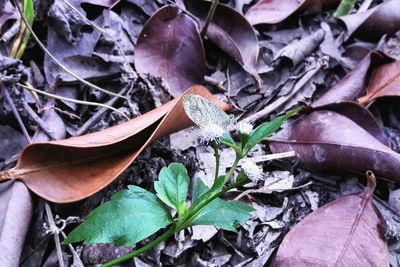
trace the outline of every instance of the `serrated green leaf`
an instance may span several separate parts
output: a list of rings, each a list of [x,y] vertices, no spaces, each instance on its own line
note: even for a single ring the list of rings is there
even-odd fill
[[[190,180],[186,169],[183,164],[177,163],[172,163],[167,167],[162,168],[159,174],[159,181],[155,182],[154,185],[158,197],[165,203],[172,208],[176,209],[180,215],[183,213],[185,209],[186,200],[188,192],[189,184]]]
[[[248,153],[253,147],[267,137],[271,136],[273,133],[277,131],[288,118],[296,114],[300,109],[300,108],[287,112],[285,115],[280,116],[269,122],[266,122],[260,125],[252,131],[252,132],[249,137],[247,142],[244,147],[243,152],[244,155]]]
[[[227,114],[219,107],[215,105],[211,102],[205,98],[197,95],[187,94],[182,99],[184,109],[187,116],[197,125],[202,128],[206,127],[210,125],[216,125],[220,126],[225,129],[232,123],[232,117]]]
[[[117,245],[131,246],[136,243],[151,235],[160,229],[172,223],[172,218],[168,210],[160,200],[153,194],[137,186],[128,186],[128,189],[119,192],[113,196],[111,200],[103,204],[95,209],[89,214],[84,222],[72,231],[64,241],[64,244],[84,241],[84,244],[95,243],[114,243]]]
[[[226,230],[232,231],[236,231],[237,228],[242,225],[251,217],[251,212],[255,210],[247,205],[238,201],[225,201],[219,198],[217,198],[209,203],[196,217],[192,222],[191,225],[214,225],[219,228]],[[201,198],[208,190],[207,186],[200,180],[202,179],[197,179],[194,189],[193,196],[193,202],[195,202]]]

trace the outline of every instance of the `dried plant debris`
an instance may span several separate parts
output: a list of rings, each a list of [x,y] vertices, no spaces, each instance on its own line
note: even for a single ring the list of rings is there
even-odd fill
[[[232,130],[230,124],[240,121],[250,122],[255,127],[301,105],[305,108],[279,132],[256,147],[249,154],[261,175],[222,197],[244,201],[253,207],[252,217],[234,233],[209,225],[195,225],[170,237],[155,248],[131,260],[135,266],[286,266],[297,265],[348,266],[345,260],[357,254],[357,260],[369,260],[377,266],[400,266],[399,165],[400,141],[399,88],[400,32],[398,0],[376,1],[357,1],[347,16],[334,17],[339,0],[256,0],[220,0],[213,14],[209,13],[214,1],[178,0],[174,1],[116,0],[85,0],[23,1],[34,4],[33,31],[51,54],[65,67],[79,77],[68,74],[42,50],[31,32],[24,54],[19,60],[9,57],[13,44],[21,41],[24,23],[14,1],[0,1],[0,159],[1,177],[23,180],[2,182],[0,188],[0,262],[10,265],[33,266],[55,266],[61,261],[68,266],[97,265],[123,255],[152,241],[152,236],[132,247],[99,244],[64,246],[58,252],[46,215],[44,198],[65,204],[51,204],[61,240],[95,208],[111,199],[114,194],[132,185],[151,191],[161,169],[175,161],[184,164],[193,183],[197,179],[210,188],[215,178],[215,150],[201,145],[200,130],[194,127],[178,131],[191,125],[179,103],[180,95],[193,85],[205,85],[212,94],[197,86],[192,93],[206,94],[232,113],[231,117],[219,116],[206,104],[193,111],[208,115],[201,125],[224,123]],[[235,160],[236,153],[226,145],[219,144],[220,173],[225,173]],[[372,170],[378,178],[378,186],[372,195],[372,185],[365,187],[364,172]],[[295,152],[294,157],[265,160],[270,153]],[[109,92],[101,92],[81,83],[81,78]],[[240,131],[231,131],[233,140],[242,139]],[[341,261],[328,257],[342,253]],[[127,123],[121,114],[134,119]],[[330,254],[321,251],[331,245]],[[26,186],[39,195],[29,193]],[[349,232],[353,220],[354,232]],[[189,200],[193,190],[188,188]],[[30,86],[40,91],[29,91]],[[345,212],[348,216],[336,216]]]

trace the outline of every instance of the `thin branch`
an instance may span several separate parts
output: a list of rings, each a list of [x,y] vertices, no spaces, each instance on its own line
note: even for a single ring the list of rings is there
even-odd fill
[[[211,22],[216,10],[219,3],[219,0],[213,0],[212,4],[206,18],[205,23],[200,33],[201,37],[204,38],[207,32],[208,27]]]
[[[303,185],[296,187],[289,188],[275,189],[262,188],[258,189],[250,189],[243,192],[234,199],[237,200],[238,200],[243,197],[250,194],[258,193],[269,194],[273,192],[280,191],[291,191],[296,190],[307,187],[313,184],[313,182],[311,181]]]
[[[78,136],[85,134],[93,124],[97,122],[104,114],[106,112],[107,108],[103,107],[98,110],[97,110],[95,114],[90,118],[76,131],[75,135]],[[119,99],[116,97],[114,97],[107,102],[106,105],[111,106]],[[129,91],[131,87],[131,86],[126,86],[118,93],[124,95],[127,91]]]
[[[256,162],[261,162],[273,160],[287,158],[295,157],[296,155],[295,151],[290,151],[286,152],[270,154],[256,157],[255,157],[252,159]]]
[[[11,107],[13,113],[27,141],[30,143],[32,142],[28,132],[20,116],[12,99],[8,91],[0,81],[0,85],[2,93],[7,101]]]
[[[126,119],[129,120],[130,118],[126,115],[117,109],[108,105],[100,103],[87,101],[73,99],[49,93],[35,88],[31,86],[27,86],[20,83],[17,83],[19,86],[31,91],[56,99],[60,100],[74,103],[84,105],[88,105],[106,108],[115,111]]]
[[[64,263],[62,253],[61,245],[60,241],[58,228],[56,224],[55,225],[54,217],[52,213],[51,209],[47,201],[45,203],[45,208],[49,226],[49,230],[51,230],[53,231],[53,235],[56,247],[57,254],[59,261],[59,265],[60,267],[64,267]]]

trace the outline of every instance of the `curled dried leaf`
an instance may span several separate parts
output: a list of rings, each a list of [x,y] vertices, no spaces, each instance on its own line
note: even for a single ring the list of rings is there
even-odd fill
[[[193,125],[190,119],[186,116],[182,105],[181,96],[160,107],[132,120],[102,131],[68,139],[45,143],[37,143],[27,146],[22,153],[15,168],[0,173],[0,181],[8,179],[18,179],[23,181],[31,191],[52,202],[63,203],[77,201],[95,193],[109,184],[132,163],[145,147],[161,137]],[[213,98],[206,88],[199,86],[194,86],[185,93],[201,95],[224,109],[229,109],[230,106]]]

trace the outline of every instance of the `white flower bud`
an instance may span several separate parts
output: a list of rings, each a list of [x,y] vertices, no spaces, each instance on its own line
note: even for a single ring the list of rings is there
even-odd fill
[[[208,144],[206,143],[208,143],[212,141],[216,141],[218,142],[220,137],[226,132],[226,130],[220,126],[215,124],[210,124],[200,128],[201,129],[200,136],[200,142]]]
[[[262,178],[262,171],[261,167],[257,166],[251,159],[247,158],[243,160],[241,166],[244,172],[248,177],[250,179],[253,181],[257,181]]]
[[[249,123],[242,121],[238,122],[235,126],[237,127],[235,127],[237,131],[238,131],[242,134],[244,134],[248,135],[252,132],[253,128],[253,125]]]

